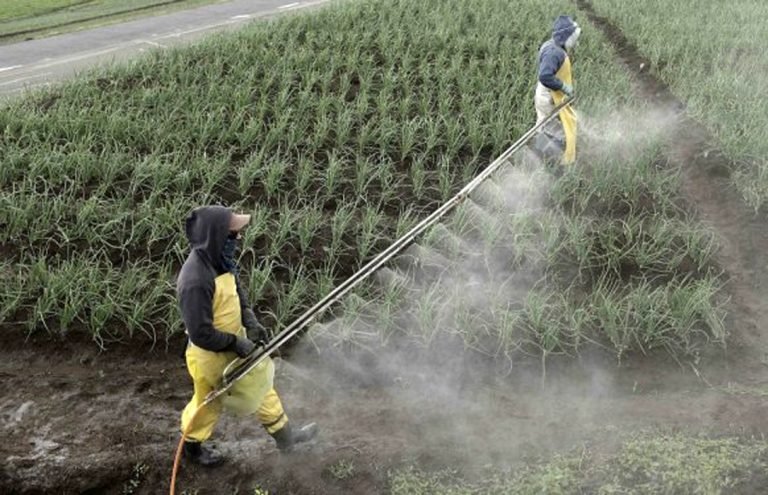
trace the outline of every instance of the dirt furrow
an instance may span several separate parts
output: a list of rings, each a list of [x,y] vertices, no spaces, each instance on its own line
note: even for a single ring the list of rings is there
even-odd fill
[[[636,91],[644,99],[673,113],[676,119],[671,133],[667,137],[668,157],[673,165],[679,166],[682,172],[682,192],[686,201],[701,219],[717,233],[721,246],[718,261],[725,272],[725,292],[730,296],[728,324],[731,335],[730,342],[729,361],[737,368],[732,371],[744,380],[765,382],[765,360],[768,355],[768,337],[764,331],[768,326],[768,305],[766,299],[768,287],[768,220],[763,212],[756,213],[747,206],[729,178],[736,165],[717,147],[717,139],[700,123],[694,120],[687,114],[685,105],[655,73],[652,64],[611,20],[598,14],[588,0],[574,0],[579,9],[583,11],[594,25],[602,31],[615,48],[619,62],[633,77]]]

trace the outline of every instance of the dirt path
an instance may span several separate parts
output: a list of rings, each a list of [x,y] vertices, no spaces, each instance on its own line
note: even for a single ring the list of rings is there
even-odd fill
[[[768,385],[764,361],[768,344],[763,332],[768,310],[762,300],[768,280],[765,219],[751,214],[728,183],[729,162],[715,150],[703,154],[711,141],[701,126],[687,119],[680,104],[665,86],[639,67],[642,59],[618,29],[593,14],[587,1],[576,2],[616,45],[622,63],[636,76],[637,90],[651,101],[679,109],[680,124],[671,138],[670,156],[684,171],[684,192],[693,209],[722,237],[721,263],[730,279],[726,288],[731,297],[729,324],[734,338],[726,355],[716,352],[697,363],[674,364],[664,354],[627,362],[620,370],[607,358],[584,358],[581,363],[555,364],[546,387],[540,385],[538,368],[521,368],[492,382],[472,375],[472,364],[417,366],[415,360],[394,361],[390,355],[362,364],[334,353],[315,354],[298,349],[279,366],[278,387],[293,421],[315,420],[322,426],[319,441],[292,454],[280,455],[259,426],[249,420],[226,418],[216,430],[221,448],[231,456],[228,465],[212,472],[182,465],[180,488],[205,493],[251,492],[256,485],[279,494],[386,493],[389,470],[417,462],[422,468],[454,466],[468,473],[485,465],[512,466],[539,456],[581,447],[604,453],[615,448],[623,434],[649,429],[680,430],[721,435],[761,434],[768,430]],[[91,342],[22,341],[18,336],[2,336],[0,416],[4,441],[0,445],[0,493],[161,493],[166,491],[177,434],[178,415],[192,389],[179,355],[180,340],[167,352],[118,346],[101,355]],[[354,465],[354,473],[346,480],[332,474],[340,460]]]

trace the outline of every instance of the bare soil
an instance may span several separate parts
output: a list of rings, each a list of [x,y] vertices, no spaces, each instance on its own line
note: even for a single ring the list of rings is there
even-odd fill
[[[684,170],[684,193],[690,207],[720,235],[723,248],[718,259],[728,278],[730,344],[727,349],[713,349],[696,361],[676,364],[664,354],[632,357],[618,368],[609,356],[585,356],[578,362],[553,362],[544,385],[535,366],[516,366],[508,376],[490,379],[473,360],[444,359],[431,362],[385,356],[355,356],[327,350],[321,353],[298,347],[279,366],[277,385],[292,422],[316,421],[322,430],[318,440],[290,454],[280,454],[255,420],[225,417],[216,429],[219,447],[230,456],[227,464],[212,471],[182,464],[178,493],[251,493],[256,486],[278,494],[386,493],[390,470],[416,463],[422,468],[454,467],[469,475],[487,465],[510,467],[557,452],[586,447],[599,453],[615,450],[623,433],[648,429],[687,431],[716,435],[761,435],[768,431],[768,369],[766,286],[768,282],[767,221],[746,207],[727,179],[731,164],[714,148],[706,129],[686,117],[684,108],[621,32],[607,20],[596,15],[585,0],[575,2],[614,43],[620,61],[635,77],[637,90],[651,101],[677,110],[681,120],[670,140],[669,157]],[[0,493],[161,493],[166,491],[178,434],[178,415],[191,394],[191,383],[180,356],[182,340],[172,341],[166,350],[116,345],[102,353],[90,342],[71,337],[62,342],[43,338],[28,340],[9,329],[0,336],[2,442],[0,446]],[[341,460],[355,468],[346,480],[332,474]]]
[[[422,469],[458,468],[467,477],[489,465],[505,469],[571,449],[586,448],[597,454],[613,452],[627,432],[654,429],[722,435],[759,435],[768,429],[768,419],[764,414],[765,396],[727,387],[731,377],[740,377],[740,370],[729,369],[721,358],[706,383],[692,371],[670,363],[664,356],[653,356],[625,364],[621,369],[603,355],[574,362],[555,362],[543,387],[536,367],[519,367],[507,377],[490,380],[472,362],[414,363],[387,358],[362,360],[340,353],[296,349],[288,360],[278,360],[278,388],[293,422],[316,421],[322,429],[318,440],[290,454],[280,454],[255,420],[224,416],[217,429],[216,441],[229,458],[227,465],[211,471],[182,463],[178,487],[191,493],[251,493],[256,486],[278,494],[387,493],[389,471],[416,463]],[[175,343],[169,351],[118,347],[101,354],[89,342],[5,341],[0,373],[4,391],[0,404],[3,432],[0,490],[4,493],[159,493],[167,490],[178,433],[178,414],[190,396],[191,384]],[[354,465],[353,475],[343,480],[333,475],[333,468],[343,461]]]

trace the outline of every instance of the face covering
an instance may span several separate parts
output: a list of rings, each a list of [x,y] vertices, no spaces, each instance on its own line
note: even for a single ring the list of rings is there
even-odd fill
[[[238,273],[238,269],[235,258],[238,243],[236,236],[231,235],[226,240],[223,247],[222,256],[222,266],[229,272],[236,274]]]

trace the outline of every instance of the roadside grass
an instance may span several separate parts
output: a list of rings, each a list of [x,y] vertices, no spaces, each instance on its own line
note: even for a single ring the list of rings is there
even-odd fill
[[[103,25],[119,21],[124,21],[141,16],[151,15],[213,3],[218,0],[38,0],[4,0],[0,6],[0,44],[25,39],[38,38],[99,25]]]
[[[747,203],[756,210],[760,209],[768,198],[768,141],[766,133],[768,121],[762,106],[754,103],[768,99],[768,84],[763,76],[768,65],[768,58],[761,39],[768,7],[761,0],[741,0],[725,3],[714,0],[686,0],[671,4],[657,0],[645,0],[629,3],[618,0],[590,0],[597,13],[615,22],[651,63],[651,68],[687,106],[688,113],[711,131],[718,141],[711,144],[712,148],[720,147],[738,165],[732,177]]]
[[[62,9],[70,8],[81,3],[81,0],[41,0],[37,1],[19,0],[6,0],[0,9],[0,22],[7,22],[14,19],[31,17]]]

